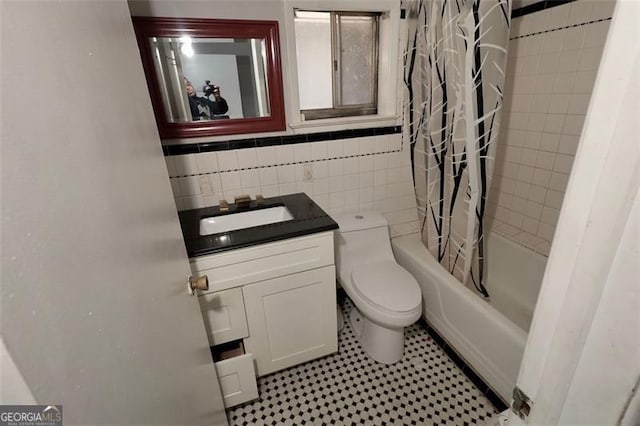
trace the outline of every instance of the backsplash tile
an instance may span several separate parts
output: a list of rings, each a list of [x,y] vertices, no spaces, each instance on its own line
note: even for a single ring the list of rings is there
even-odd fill
[[[548,255],[589,102],[615,2],[607,0],[595,1],[577,0],[513,19],[509,48],[503,116],[491,191],[488,202],[488,225],[496,232],[543,255]]]
[[[304,191],[318,204],[330,214],[368,210],[378,210],[389,220],[392,237],[417,231],[418,223],[408,149],[402,144],[401,135],[394,130],[363,129],[358,131],[331,132],[331,137],[350,136],[344,139],[320,140],[304,143],[271,145],[240,149],[165,156],[178,211],[219,204],[220,199],[231,201],[238,195],[249,194],[253,197],[258,194],[268,197]]]

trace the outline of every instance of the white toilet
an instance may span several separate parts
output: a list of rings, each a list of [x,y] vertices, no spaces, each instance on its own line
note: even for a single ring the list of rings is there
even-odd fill
[[[386,219],[378,213],[368,212],[354,214],[332,215],[339,227],[336,237],[336,258],[337,276],[339,283],[356,306],[349,315],[349,320],[366,353],[376,361],[387,364],[395,363],[401,359],[404,351],[404,328],[418,320],[421,314],[422,297],[420,287],[412,275],[396,263],[391,247]]]

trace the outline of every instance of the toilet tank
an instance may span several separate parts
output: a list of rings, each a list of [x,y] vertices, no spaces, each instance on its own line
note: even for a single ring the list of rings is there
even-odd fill
[[[339,229],[335,234],[336,263],[338,278],[341,284],[345,279],[349,279],[353,265],[377,262],[387,260],[394,260],[389,237],[388,223],[385,217],[376,212],[361,212],[348,214],[332,215],[333,219],[338,223]]]

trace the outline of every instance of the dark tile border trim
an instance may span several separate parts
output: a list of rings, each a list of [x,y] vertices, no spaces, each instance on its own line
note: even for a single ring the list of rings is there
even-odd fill
[[[391,134],[397,134],[402,132],[402,126],[391,126],[387,127],[380,127],[315,133],[268,137],[261,137],[227,141],[210,142],[187,144],[163,145],[163,152],[165,156],[169,156],[219,151],[261,147],[333,140],[375,136]]]
[[[550,8],[558,6],[575,1],[577,0],[547,0],[543,1],[540,1],[536,3],[512,10],[511,19],[523,16],[529,14],[537,12]]]
[[[508,406],[486,383],[467,363],[445,340],[439,333],[422,318],[417,323],[424,328],[431,337],[445,352],[451,359],[462,371],[469,379],[489,400],[500,413],[508,408]]]

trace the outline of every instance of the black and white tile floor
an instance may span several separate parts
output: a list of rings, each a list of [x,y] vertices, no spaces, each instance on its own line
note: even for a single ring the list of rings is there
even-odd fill
[[[496,408],[462,372],[428,334],[422,325],[416,324],[407,329],[405,335],[405,354],[401,361],[392,365],[383,365],[372,360],[364,353],[346,319],[345,325],[339,335],[339,349],[338,353],[279,372],[258,379],[260,399],[229,410],[228,417],[232,425],[291,425],[388,424],[449,425],[484,424],[497,412]],[[345,315],[352,306],[350,300],[345,298],[341,305]]]

